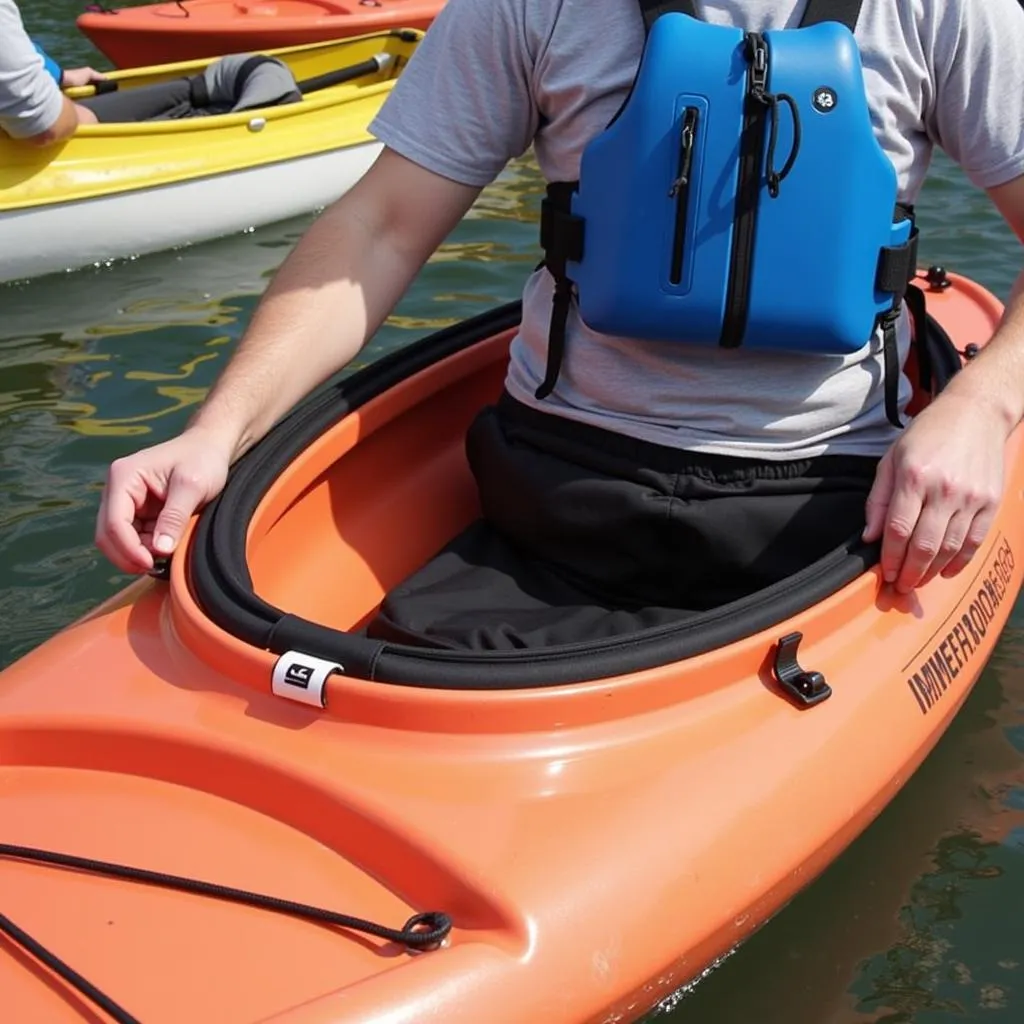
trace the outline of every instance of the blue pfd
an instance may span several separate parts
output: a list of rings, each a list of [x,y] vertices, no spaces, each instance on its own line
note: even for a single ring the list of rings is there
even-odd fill
[[[60,65],[37,43],[33,42],[33,45],[38,54],[42,57],[45,71],[54,79],[58,86],[62,84],[63,71]]]
[[[661,3],[639,0],[647,38],[632,91],[610,125],[584,147],[578,182],[552,183],[542,206],[541,242],[555,287],[546,379],[536,393],[542,399],[554,389],[563,353],[568,310],[575,296],[581,320],[596,332],[648,340],[842,355],[862,349],[880,324],[883,329],[887,414],[898,426],[895,323],[908,283],[915,273],[917,235],[911,208],[897,204],[897,175],[872,130],[858,47],[853,35],[861,0],[810,0],[799,28],[753,33],[697,20],[692,2]]]

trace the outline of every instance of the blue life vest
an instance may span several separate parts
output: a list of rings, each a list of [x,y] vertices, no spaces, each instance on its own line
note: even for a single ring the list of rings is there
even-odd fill
[[[59,64],[37,43],[33,41],[33,45],[38,54],[42,57],[45,71],[52,77],[59,87],[62,83],[63,71]]]
[[[563,352],[569,305],[575,293],[581,320],[596,332],[650,340],[843,355],[863,348],[881,323],[886,363],[886,404],[889,418],[898,424],[895,322],[908,282],[915,275],[917,234],[911,209],[897,204],[897,174],[873,133],[854,30],[861,0],[810,0],[800,28],[753,33],[698,21],[691,3],[639,2],[648,35],[632,91],[611,124],[583,149],[579,182],[551,184],[542,208],[541,243],[556,284],[547,375],[536,396],[543,399],[554,388]]]

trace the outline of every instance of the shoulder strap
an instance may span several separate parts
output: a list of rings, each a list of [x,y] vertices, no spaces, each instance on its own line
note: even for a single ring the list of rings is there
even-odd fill
[[[694,0],[638,0],[645,27],[645,35],[649,33],[654,23],[662,14],[671,13],[682,13],[694,18],[697,17]]]
[[[862,4],[862,0],[807,0],[807,5],[799,26],[805,27],[828,21],[838,22],[846,26],[851,32],[855,30]]]

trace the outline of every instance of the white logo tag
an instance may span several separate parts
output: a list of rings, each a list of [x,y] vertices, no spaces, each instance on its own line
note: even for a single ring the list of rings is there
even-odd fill
[[[339,673],[343,672],[342,666],[301,652],[289,651],[281,655],[274,667],[272,678],[272,692],[276,695],[316,707],[322,708],[326,706],[325,686],[328,676],[335,672]]]

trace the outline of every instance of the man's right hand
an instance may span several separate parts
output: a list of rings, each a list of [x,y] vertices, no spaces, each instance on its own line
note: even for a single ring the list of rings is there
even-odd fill
[[[124,572],[143,573],[154,568],[154,557],[166,557],[174,551],[192,514],[221,491],[226,482],[232,449],[207,431],[193,426],[173,439],[117,460],[110,466],[97,519],[95,543],[111,562]]]

